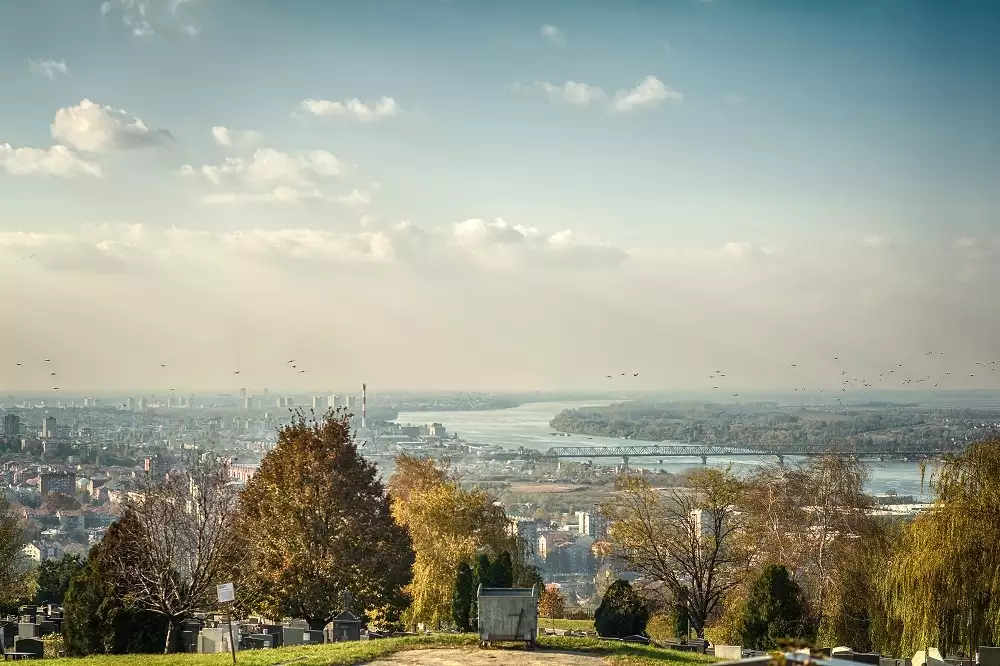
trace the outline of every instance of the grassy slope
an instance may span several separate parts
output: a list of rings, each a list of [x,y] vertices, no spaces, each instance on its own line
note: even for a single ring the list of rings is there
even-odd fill
[[[473,634],[451,635],[445,633],[428,636],[383,639],[350,643],[338,643],[319,646],[302,646],[270,650],[238,652],[239,666],[272,666],[298,658],[307,657],[295,662],[295,666],[350,666],[370,661],[404,650],[476,646],[479,638]],[[594,653],[603,656],[614,666],[666,666],[671,663],[686,666],[713,662],[710,657],[589,638],[540,637],[539,649],[555,649]],[[97,656],[84,658],[48,659],[43,662],[50,666],[225,666],[233,661],[230,654],[184,655],[143,655]]]
[[[583,620],[552,619],[540,618],[538,619],[540,629],[552,628],[557,629],[591,632],[595,631],[593,619]]]

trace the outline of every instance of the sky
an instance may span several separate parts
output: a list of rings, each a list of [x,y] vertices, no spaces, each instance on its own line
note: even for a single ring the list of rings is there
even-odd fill
[[[999,388],[1000,373],[984,369],[1000,356],[1000,5],[960,0],[691,0],[633,1],[343,0],[21,0],[0,5],[0,392],[59,389],[67,393],[127,388],[322,390],[348,386],[468,390],[709,389],[723,368],[727,389],[839,388],[843,376],[872,379],[904,363],[907,378],[952,388]]]

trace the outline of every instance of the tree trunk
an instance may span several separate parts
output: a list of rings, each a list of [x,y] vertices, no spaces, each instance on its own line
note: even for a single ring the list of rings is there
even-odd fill
[[[179,623],[176,618],[170,617],[168,620],[168,624],[164,650],[164,654],[172,654],[176,652],[176,645],[179,632]]]

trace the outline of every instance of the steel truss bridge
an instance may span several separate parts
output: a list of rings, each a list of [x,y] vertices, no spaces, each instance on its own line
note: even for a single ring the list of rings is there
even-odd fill
[[[785,456],[821,456],[830,454],[863,457],[891,458],[910,457],[928,457],[959,451],[961,447],[949,448],[924,445],[912,445],[887,442],[861,446],[820,446],[804,444],[792,444],[776,446],[765,445],[713,444],[688,444],[609,446],[554,446],[539,454],[543,458],[622,458],[626,464],[631,457],[667,458],[672,457],[700,457],[704,464],[709,456],[755,456],[774,456],[782,463]]]

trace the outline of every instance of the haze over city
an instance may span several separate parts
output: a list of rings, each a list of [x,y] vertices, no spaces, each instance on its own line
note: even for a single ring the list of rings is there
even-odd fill
[[[1000,270],[1000,156],[997,9],[988,3],[705,1],[590,3],[371,3],[114,0],[107,2],[36,0],[0,9],[0,200],[0,281],[6,324],[0,331],[0,392],[15,392],[269,388],[300,393],[331,386],[490,390],[711,389],[718,369],[740,390],[837,389],[843,372],[870,379],[903,363],[909,378],[933,376],[941,388],[1000,389],[1000,372],[977,370],[998,358]]]

